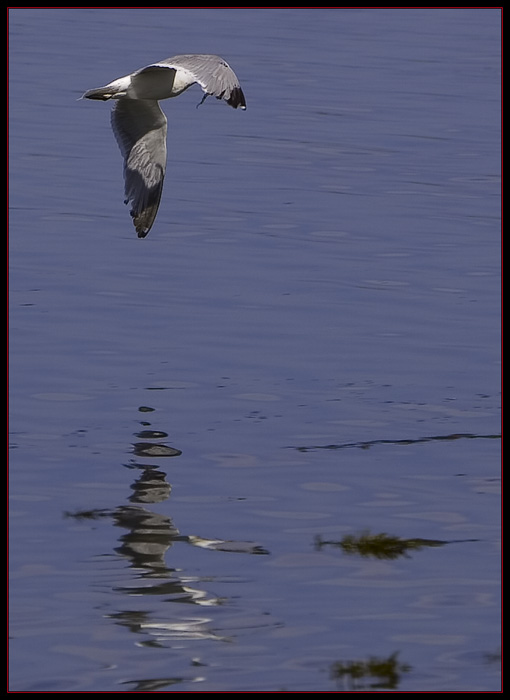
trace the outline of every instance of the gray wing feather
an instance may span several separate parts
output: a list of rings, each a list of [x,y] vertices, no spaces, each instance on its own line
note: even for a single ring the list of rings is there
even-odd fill
[[[194,54],[178,55],[152,65],[171,68],[182,68],[190,72],[197,82],[207,94],[223,99],[234,108],[246,109],[246,101],[237,76],[225,60],[216,55]]]
[[[166,143],[167,121],[157,102],[153,100],[141,100],[119,99],[113,109],[111,119],[113,131],[124,159],[125,202],[131,204],[131,215],[139,238],[143,238],[148,234],[157,214],[161,196],[166,166]]]

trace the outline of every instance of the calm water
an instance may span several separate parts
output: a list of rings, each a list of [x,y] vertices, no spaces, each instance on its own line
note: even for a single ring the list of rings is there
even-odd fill
[[[499,690],[500,606],[500,402],[500,14],[498,9],[10,9],[10,21],[10,691],[492,691]],[[169,119],[169,161],[159,218],[147,239],[138,241],[123,200],[121,160],[109,126],[109,104],[76,101],[83,92],[156,60],[186,52],[219,53],[231,63],[241,80],[249,106],[245,114],[210,99],[197,111],[198,87],[163,105]]]

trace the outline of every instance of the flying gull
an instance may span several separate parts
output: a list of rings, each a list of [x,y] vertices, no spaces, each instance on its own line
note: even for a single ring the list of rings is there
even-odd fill
[[[200,104],[210,95],[225,101],[234,108],[246,109],[245,98],[237,77],[225,60],[215,55],[188,54],[175,56],[147,66],[129,75],[120,78],[103,87],[89,90],[82,97],[97,100],[116,100],[111,116],[112,129],[124,159],[125,203],[131,205],[131,214],[138,237],[143,238],[148,234],[155,220],[161,197],[166,165],[166,148],[167,120],[159,105],[159,100],[177,96],[195,83],[199,83],[205,93]]]

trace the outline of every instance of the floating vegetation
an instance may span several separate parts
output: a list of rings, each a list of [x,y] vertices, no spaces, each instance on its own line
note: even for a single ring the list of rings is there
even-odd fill
[[[489,664],[500,664],[502,660],[502,653],[501,648],[495,652],[487,652],[483,654],[484,663]]]
[[[416,538],[406,539],[384,533],[374,534],[367,530],[358,535],[347,535],[338,541],[323,540],[320,535],[315,537],[315,549],[322,549],[325,545],[339,548],[348,555],[358,555],[364,557],[373,557],[379,559],[396,559],[400,557],[409,557],[408,551],[416,551],[428,547],[437,547],[445,545],[447,541]]]
[[[403,673],[408,673],[411,669],[410,665],[398,662],[398,651],[385,658],[371,657],[367,660],[343,661],[338,661],[332,664],[330,671],[331,678],[335,680],[339,685],[343,685],[346,690],[358,690],[366,688],[373,688],[393,690],[397,688]]]

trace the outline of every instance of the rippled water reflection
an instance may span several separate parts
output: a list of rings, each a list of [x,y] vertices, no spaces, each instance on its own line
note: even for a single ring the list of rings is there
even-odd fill
[[[10,8],[10,26],[10,691],[40,691],[494,691],[500,688],[500,444],[500,188],[500,12],[493,8],[339,9],[182,9]],[[109,106],[76,101],[85,89],[167,56],[191,51],[221,54],[237,68],[249,106],[244,115],[213,101],[196,110],[200,90],[163,104],[169,119],[169,157],[165,193],[156,224],[146,240],[137,240],[122,200],[121,161],[109,127]]]

